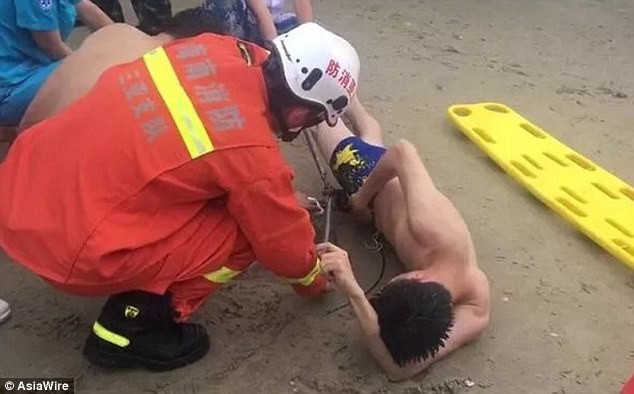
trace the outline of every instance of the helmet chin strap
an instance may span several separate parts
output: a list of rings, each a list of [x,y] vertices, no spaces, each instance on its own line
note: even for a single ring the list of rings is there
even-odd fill
[[[280,137],[284,142],[290,142],[294,140],[296,138],[304,131],[306,127],[303,127],[299,129],[295,129],[293,130],[298,130],[297,132],[286,129],[285,130],[281,132]]]
[[[278,134],[282,141],[286,142],[290,142],[294,140],[294,139],[306,128],[302,126],[293,128],[289,128],[282,113],[281,108],[277,113],[278,124],[280,130]]]
[[[319,115],[314,117],[311,121],[305,123],[304,125],[292,128],[289,128],[280,113],[281,124],[283,125],[282,130],[280,134],[280,138],[285,142],[291,142],[301,134],[306,129],[317,125],[324,121]]]

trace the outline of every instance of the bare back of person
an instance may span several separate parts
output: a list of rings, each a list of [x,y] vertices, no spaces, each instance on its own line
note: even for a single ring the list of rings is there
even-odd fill
[[[127,24],[114,24],[105,27],[87,37],[80,47],[69,56],[65,58],[57,69],[46,81],[28,108],[18,129],[23,130],[37,123],[60,112],[73,102],[85,95],[95,84],[102,73],[112,66],[129,62],[138,58],[147,52],[169,41],[171,37],[161,34],[157,36],[150,36]]]
[[[395,277],[371,300],[367,300],[351,273],[345,273],[350,269],[345,252],[336,259],[337,247],[329,246],[323,247],[335,253],[327,257],[326,268],[346,294],[365,335],[371,352],[391,380],[403,380],[418,374],[434,362],[474,340],[487,327],[490,317],[490,293],[488,279],[478,266],[474,247],[467,226],[455,206],[435,186],[414,146],[405,140],[398,141],[385,150],[379,125],[358,103],[352,105],[348,115],[358,135],[354,136],[342,122],[333,127],[322,124],[314,135],[324,156],[328,158],[335,177],[350,196],[353,213],[366,220],[372,220],[377,229],[393,247],[406,271]],[[414,349],[411,345],[418,346],[418,353],[407,353]],[[418,297],[410,296],[419,290]],[[443,308],[449,304],[450,312]],[[451,315],[451,322],[445,319]]]
[[[486,278],[478,267],[475,251],[468,229],[461,216],[450,200],[437,190],[412,145],[406,142],[398,142],[388,149],[381,161],[391,160],[398,176],[386,178],[387,181],[372,198],[374,225],[394,248],[406,271],[421,276],[460,278],[454,291],[455,303],[477,303],[482,296],[477,290]],[[357,119],[352,119],[362,140],[375,146],[383,146],[381,128],[357,102],[351,106],[351,111]],[[327,153],[326,157],[330,157],[339,143],[354,134],[341,122],[333,128],[323,125],[316,135],[322,152]],[[397,153],[391,155],[390,150]],[[363,187],[358,191],[364,192]]]
[[[426,209],[414,211],[408,209],[400,180],[396,178],[389,181],[376,196],[373,207],[374,223],[376,227],[393,247],[406,271],[417,275],[420,280],[422,276],[460,278],[453,290],[454,304],[479,304],[482,296],[478,290],[486,279],[477,265],[475,250],[465,223],[452,203],[437,190],[421,190],[421,193],[429,193],[425,198]],[[433,211],[433,217],[425,213]]]

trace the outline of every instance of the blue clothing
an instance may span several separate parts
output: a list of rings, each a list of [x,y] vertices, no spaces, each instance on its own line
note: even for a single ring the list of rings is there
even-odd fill
[[[31,31],[45,31],[58,30],[62,39],[66,40],[73,28],[76,17],[75,5],[82,0],[0,0],[0,125],[16,126],[15,117],[19,120],[37,91],[46,79],[55,68],[57,61],[50,59],[37,45],[31,35]],[[11,120],[6,117],[7,113],[11,114]]]
[[[60,62],[58,61],[42,67],[35,70],[26,80],[10,89],[5,89],[4,93],[0,93],[0,125],[9,126],[13,127],[18,125],[30,103],[33,99],[50,74],[56,69]],[[4,91],[0,87],[0,92]]]
[[[214,26],[216,33],[231,36],[262,45],[264,41],[258,27],[257,20],[255,16],[248,6],[246,0],[205,0],[202,6],[204,12],[208,17],[210,26]],[[274,22],[278,34],[282,34],[299,25],[297,17],[291,13],[285,13],[277,17],[273,15]]]
[[[299,22],[296,16],[294,15],[293,15],[289,17],[278,22],[275,22],[275,25],[278,35],[284,34],[298,26],[299,26]]]
[[[349,195],[355,194],[363,184],[373,170],[380,159],[387,150],[383,147],[369,144],[356,136],[351,136],[340,141],[334,150],[330,159],[330,166],[335,177],[345,192]]]
[[[257,43],[261,43],[259,31],[258,31],[256,18],[250,10],[245,0],[204,0],[202,7],[204,14],[209,19],[209,25],[213,27],[215,33],[235,37],[239,39]]]

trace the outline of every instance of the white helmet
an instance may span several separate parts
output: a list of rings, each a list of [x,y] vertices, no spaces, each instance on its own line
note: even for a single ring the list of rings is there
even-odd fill
[[[329,125],[334,126],[339,116],[345,111],[356,91],[359,76],[360,64],[358,56],[351,44],[341,37],[331,32],[314,22],[309,22],[301,25],[275,38],[272,42],[279,54],[282,62],[284,75],[288,86],[295,95],[302,99],[322,106],[326,112],[326,120]]]

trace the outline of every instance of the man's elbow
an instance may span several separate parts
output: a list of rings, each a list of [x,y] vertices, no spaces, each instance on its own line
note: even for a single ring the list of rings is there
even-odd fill
[[[400,366],[392,360],[389,361],[385,360],[378,360],[382,368],[384,373],[390,382],[400,382],[411,379],[425,370],[432,363],[427,360],[427,362],[411,364]]]
[[[487,311],[484,315],[479,318],[477,324],[477,329],[475,334],[475,338],[477,338],[488,328],[490,324],[491,316],[490,311]]]
[[[411,379],[420,374],[428,368],[430,364],[425,362],[423,365],[420,365],[414,368],[413,366],[398,367],[396,366],[388,368],[384,368],[384,372],[389,381],[394,383],[401,382]]]
[[[465,346],[466,345],[471,343],[479,339],[481,335],[485,332],[488,327],[490,323],[490,313],[488,312],[483,315],[478,317],[471,322],[471,326],[470,335],[467,336],[463,342]]]

